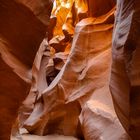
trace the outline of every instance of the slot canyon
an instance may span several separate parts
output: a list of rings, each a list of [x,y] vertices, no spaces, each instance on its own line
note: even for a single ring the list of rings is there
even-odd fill
[[[0,0],[0,140],[140,140],[140,46],[139,42],[140,28],[140,0]]]

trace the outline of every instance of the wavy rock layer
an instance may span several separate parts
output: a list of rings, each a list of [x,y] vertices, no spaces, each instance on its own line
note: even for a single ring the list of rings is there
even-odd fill
[[[140,140],[140,107],[139,109],[140,101],[140,76],[139,78],[140,69],[139,52],[140,54],[139,39],[139,30],[140,12],[139,5],[140,7],[140,2],[137,0],[129,0],[131,1],[123,0],[118,0],[117,10],[116,15],[116,20],[114,33],[113,44],[113,61],[111,75],[111,80],[110,84],[111,90],[113,97],[114,102],[116,111],[121,121],[127,132],[131,135],[132,139],[136,140]]]
[[[110,8],[100,13],[93,11],[99,16],[95,18],[94,14],[89,19],[90,8],[92,8],[93,4],[79,1],[71,1],[59,3],[61,1],[56,1],[52,13],[50,21],[51,23],[50,28],[52,32],[49,32],[49,43],[46,38],[42,43],[35,59],[33,75],[35,77],[35,81],[30,91],[29,95],[21,109],[20,120],[22,127],[27,129],[29,133],[32,133],[38,135],[45,135],[54,134],[75,136],[80,139],[84,139],[88,140],[99,139],[117,140],[122,139],[126,140],[128,137],[125,131],[121,125],[115,113],[109,89],[109,80],[111,61],[111,47],[114,11],[113,4],[110,0],[106,4]],[[100,2],[95,3],[96,5],[100,5]],[[47,77],[45,79],[41,77]]]
[[[139,129],[140,131],[139,120],[140,116],[139,111],[140,100],[139,91],[139,68],[140,64],[139,59],[139,8],[140,4],[139,0],[118,0],[116,13],[115,10],[115,0],[109,0],[43,0],[1,0],[0,3],[0,68],[0,126],[0,140],[9,140],[12,127],[12,134],[11,139],[29,140],[36,139],[40,140],[47,139],[65,139],[106,140],[126,140],[131,139],[136,140],[140,140]],[[12,126],[17,116],[19,105],[20,107],[18,117],[13,127]],[[111,49],[112,45],[112,31],[113,33],[113,49]],[[22,101],[27,96],[27,97],[21,106]],[[114,12],[116,20],[114,24]]]
[[[40,44],[46,33],[46,26],[39,20],[36,17],[31,10],[24,5],[19,3],[14,0],[0,0],[0,55],[1,53],[0,60],[0,127],[0,139],[3,140],[9,140],[10,138],[11,128],[17,116],[18,109],[22,102],[28,94],[32,77],[32,73],[31,72],[33,61]],[[48,15],[50,14],[49,12]]]

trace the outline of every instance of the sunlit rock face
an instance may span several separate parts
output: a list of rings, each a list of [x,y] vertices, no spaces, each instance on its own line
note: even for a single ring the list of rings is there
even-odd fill
[[[18,109],[22,102],[28,94],[32,77],[31,71],[34,58],[41,42],[46,34],[46,25],[34,15],[32,11],[24,5],[14,0],[0,0],[0,55],[1,53],[0,60],[0,127],[0,140],[9,140],[12,126],[17,116]],[[49,15],[51,13],[48,13],[48,17]]]
[[[140,80],[139,76],[140,70],[139,52],[140,54],[139,39],[139,35],[140,31],[139,27],[140,15],[140,8],[139,10],[140,2],[137,0],[129,0],[131,1],[123,0],[118,0],[116,16],[116,20],[114,29],[113,42],[113,61],[111,75],[110,87],[113,97],[115,108],[119,118],[124,127],[134,140],[139,140],[140,138],[140,107],[139,109],[140,103]]]
[[[139,140],[139,92],[139,57],[138,52],[139,16],[139,4],[138,0],[118,0],[115,7],[115,0],[23,0],[0,0],[0,33],[0,52],[1,56],[0,63],[0,93],[0,125],[1,123],[0,136],[0,140],[9,140],[11,135],[11,140],[36,140],[70,139],[73,140],[77,139],[94,140],[128,140],[130,139]],[[112,33],[113,35],[113,49],[112,46]],[[115,26],[114,23],[114,13],[115,15]],[[16,118],[16,123],[13,124]]]
[[[21,108],[19,118],[21,126],[20,131],[24,128],[30,133],[38,135],[44,135],[55,134],[73,136],[80,139],[90,140],[97,139],[119,140],[123,139],[126,140],[129,138],[121,125],[115,113],[109,89],[109,82],[111,62],[111,51],[112,35],[114,19],[115,3],[111,1],[105,3],[108,8],[101,11],[91,11],[94,2],[89,1],[74,1],[70,0],[68,1],[54,1],[54,5],[50,19],[50,23],[48,37],[44,39],[36,56],[33,67],[33,74],[34,80],[29,95]],[[102,9],[101,1],[98,2],[94,1],[97,8],[100,4],[100,9]]]

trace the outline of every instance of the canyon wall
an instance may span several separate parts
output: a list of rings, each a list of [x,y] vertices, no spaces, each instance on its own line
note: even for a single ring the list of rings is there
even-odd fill
[[[1,0],[0,3],[0,95],[0,140],[9,140],[11,135],[11,140],[53,139],[79,139],[92,140],[96,139],[113,140],[140,140],[139,132],[140,128],[139,123],[139,59],[139,8],[140,2],[137,0],[116,0],[106,0],[36,0]]]
[[[48,38],[45,38],[41,44],[33,65],[33,75],[35,78],[35,82],[31,88],[29,95],[21,108],[19,118],[21,125],[20,131],[27,130],[29,134],[42,135],[49,135],[56,134],[76,137],[76,138],[89,140],[98,139],[107,139],[112,140],[125,139],[129,139],[124,129],[121,125],[114,110],[113,104],[109,88],[109,84],[111,63],[111,57],[112,35],[114,20],[115,3],[111,1],[106,2],[102,7],[101,2],[103,1],[71,1],[56,1],[55,2],[50,19],[49,34]],[[91,10],[94,4],[102,10]],[[109,8],[104,9],[104,5]]]
[[[126,130],[131,136],[133,140],[139,140],[140,138],[140,133],[139,135],[140,127],[140,119],[139,121],[140,115],[139,105],[140,103],[140,92],[139,88],[140,82],[139,74],[140,70],[139,68],[140,64],[139,57],[139,38],[138,40],[139,34],[139,27],[140,15],[140,11],[139,7],[140,3],[138,0],[129,0],[131,1],[123,0],[118,0],[117,7],[116,16],[116,20],[114,28],[113,43],[113,52],[112,50],[113,60],[111,74],[110,88],[112,93],[113,98],[115,107],[115,109],[121,122]]]
[[[24,5],[19,2],[12,0],[0,0],[0,55],[1,53],[0,60],[0,127],[0,140],[9,140],[12,126],[16,118],[18,113],[18,109],[22,102],[28,94],[30,88],[32,76],[31,70],[35,55],[43,38],[45,37],[47,27],[35,16],[31,10]],[[50,13],[45,13],[49,16]]]

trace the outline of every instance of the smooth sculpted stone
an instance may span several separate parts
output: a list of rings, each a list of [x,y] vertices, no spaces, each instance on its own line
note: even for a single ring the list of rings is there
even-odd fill
[[[29,8],[34,14],[43,24],[48,26],[51,12],[53,4],[53,0],[14,0],[16,1],[23,4]]]
[[[20,106],[19,114],[17,120],[12,129],[12,140],[22,139],[25,140],[51,140],[68,139],[73,140],[77,139],[94,140],[126,140],[130,139],[135,140],[139,140],[140,120],[139,105],[140,107],[140,98],[139,94],[140,88],[140,80],[139,76],[140,70],[139,51],[139,38],[140,2],[137,0],[118,0],[116,13],[115,10],[115,0],[48,0],[1,0],[0,3],[0,67],[0,111],[0,140],[9,140],[12,125],[14,120],[16,119],[18,107]],[[111,50],[112,44],[112,31],[113,33],[113,47]],[[116,20],[114,24],[114,12]],[[22,102],[28,93],[29,93],[26,99]],[[29,134],[25,134],[24,130]]]
[[[32,82],[32,73],[31,71],[35,56],[40,44],[44,37],[46,33],[46,26],[35,16],[31,10],[24,5],[20,3],[15,0],[0,0],[0,127],[0,140],[9,140],[12,126],[17,116],[18,110],[29,91],[30,85]]]
[[[27,135],[23,135],[22,138],[21,136],[22,140],[79,140],[75,138],[70,136],[56,135],[40,136],[34,135],[25,134]],[[13,138],[10,139],[13,140],[17,140],[19,139]]]
[[[113,53],[112,51],[113,56],[113,60],[111,74],[110,87],[115,107],[115,109],[120,120],[126,130],[133,140],[139,140],[140,138],[140,84],[140,51],[140,38],[139,40],[140,32],[140,27],[139,29],[140,23],[140,1],[138,0],[117,0],[116,22],[115,23],[113,37]]]
[[[40,135],[58,134],[63,135],[73,136],[80,139],[91,140],[95,139],[120,140],[127,140],[127,135],[125,131],[121,125],[115,113],[109,89],[109,81],[111,61],[111,42],[112,38],[113,22],[108,19],[113,16],[115,8],[111,7],[110,11],[101,16],[97,18],[92,17],[83,19],[76,25],[71,49],[67,59],[64,65],[58,74],[49,86],[46,80],[46,88],[45,85],[41,88],[36,86],[37,93],[32,104],[34,109],[30,112],[26,112],[26,110],[21,110],[22,114],[28,114],[27,118],[21,121],[22,127],[27,129],[29,133]],[[46,72],[49,72],[51,66],[53,67],[54,65],[51,57],[45,60],[48,53],[46,52],[48,44],[46,42],[46,49],[44,49],[41,61],[37,64],[40,64],[46,61]],[[31,91],[26,101],[30,101],[32,93]],[[36,75],[36,79],[40,79],[40,75]],[[39,71],[43,68],[40,68]]]

